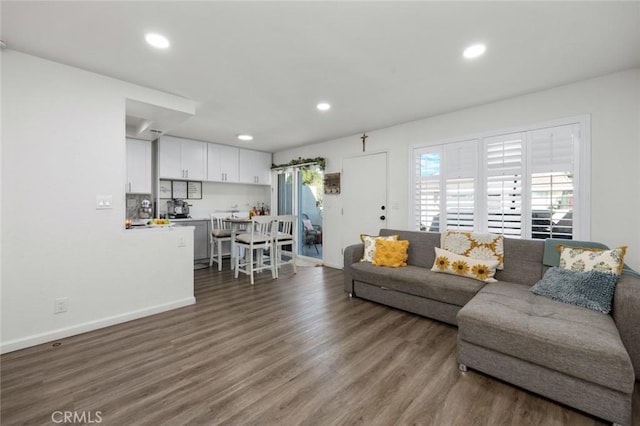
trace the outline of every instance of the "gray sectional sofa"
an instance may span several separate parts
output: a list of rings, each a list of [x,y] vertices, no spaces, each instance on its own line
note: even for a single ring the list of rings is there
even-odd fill
[[[552,300],[532,293],[529,288],[542,278],[548,267],[543,264],[544,241],[504,239],[504,270],[498,270],[495,277],[499,282],[485,284],[481,281],[430,271],[435,259],[434,247],[440,247],[440,233],[381,229],[380,235],[399,235],[399,239],[409,240],[407,267],[387,268],[360,261],[364,250],[361,243],[344,249],[345,291],[351,296],[370,300],[458,326],[458,359],[462,372],[469,367],[617,424],[631,425],[632,396],[636,379],[640,380],[640,279],[632,275],[622,274],[616,286],[612,312],[608,315],[592,310]]]

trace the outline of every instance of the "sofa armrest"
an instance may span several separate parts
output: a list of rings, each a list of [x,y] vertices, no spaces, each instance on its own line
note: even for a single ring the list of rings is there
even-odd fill
[[[617,282],[613,304],[613,317],[624,345],[631,359],[634,368],[636,379],[640,381],[640,279],[630,275],[622,274]]]
[[[344,286],[345,292],[349,293],[350,296],[353,292],[353,280],[351,274],[351,265],[360,261],[364,254],[364,245],[361,243],[352,245],[346,247],[343,252],[344,258],[343,268],[344,272]]]

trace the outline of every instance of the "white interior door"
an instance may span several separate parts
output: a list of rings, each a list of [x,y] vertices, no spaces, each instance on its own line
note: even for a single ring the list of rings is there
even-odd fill
[[[343,247],[360,242],[360,233],[378,235],[379,230],[387,226],[387,153],[378,153],[343,159],[341,190],[341,195],[343,211]]]

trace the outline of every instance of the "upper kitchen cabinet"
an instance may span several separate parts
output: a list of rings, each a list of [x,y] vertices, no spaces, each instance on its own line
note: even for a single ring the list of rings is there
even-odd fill
[[[206,180],[207,176],[207,143],[198,141],[167,136],[161,136],[159,143],[159,177],[173,179]]]
[[[148,141],[126,138],[126,184],[125,193],[136,193],[151,194],[151,172],[152,163],[151,152],[151,142]]]
[[[228,146],[209,143],[207,156],[208,160],[207,173],[207,181],[224,182],[238,182],[239,176],[238,172],[239,152],[238,148]]]
[[[239,149],[239,181],[242,183],[269,185],[271,184],[271,177],[272,155],[268,153],[257,151],[243,149]]]

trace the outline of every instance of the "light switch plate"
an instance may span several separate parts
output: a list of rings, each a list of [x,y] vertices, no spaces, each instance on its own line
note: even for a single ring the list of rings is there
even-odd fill
[[[96,209],[112,209],[113,207],[113,199],[112,195],[98,195],[96,198]]]

